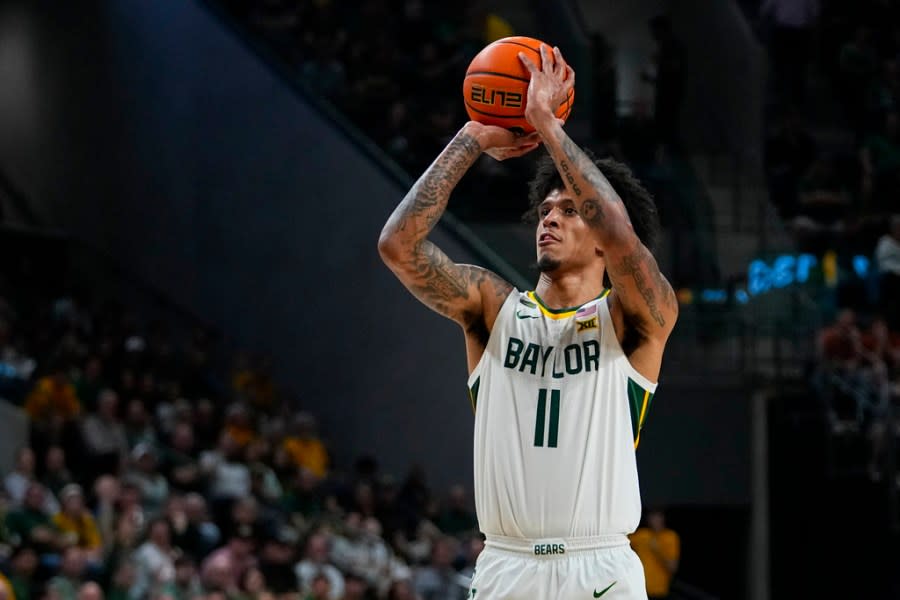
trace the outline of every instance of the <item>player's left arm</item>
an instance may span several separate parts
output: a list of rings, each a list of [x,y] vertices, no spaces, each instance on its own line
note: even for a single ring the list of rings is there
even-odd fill
[[[643,339],[664,343],[671,332],[678,315],[678,304],[673,289],[660,270],[657,262],[649,250],[636,235],[621,198],[596,165],[565,132],[553,109],[563,101],[574,86],[574,71],[565,62],[557,48],[551,52],[547,46],[541,45],[542,68],[538,67],[521,53],[520,58],[531,73],[525,116],[540,134],[545,146],[553,159],[567,189],[575,200],[580,216],[596,233],[598,241],[603,250],[607,270],[615,296],[630,326],[635,327]]]

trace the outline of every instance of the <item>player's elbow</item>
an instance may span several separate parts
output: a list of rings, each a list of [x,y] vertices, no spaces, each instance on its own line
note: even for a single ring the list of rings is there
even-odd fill
[[[385,264],[390,265],[399,261],[402,254],[402,244],[395,233],[390,228],[386,226],[382,231],[379,237],[378,244],[378,252]]]
[[[641,241],[627,218],[617,218],[611,220],[604,229],[601,236],[601,244],[606,251],[614,255],[627,255],[637,251]]]

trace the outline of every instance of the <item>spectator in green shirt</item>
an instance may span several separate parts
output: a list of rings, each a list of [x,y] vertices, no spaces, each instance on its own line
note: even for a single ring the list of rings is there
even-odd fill
[[[40,553],[53,552],[58,549],[60,540],[57,529],[54,525],[50,516],[45,511],[44,487],[36,482],[32,482],[27,489],[22,507],[7,514],[6,519],[6,525],[12,537],[19,540],[19,544],[32,544]]]
[[[440,515],[436,523],[440,530],[447,534],[456,536],[477,531],[478,527],[476,515],[468,508],[466,489],[462,484],[457,484],[450,487],[447,506]]]
[[[82,584],[87,565],[87,560],[84,552],[79,546],[69,546],[63,552],[59,574],[50,579],[48,583],[48,590],[61,600],[77,600],[78,591]]]
[[[32,591],[34,588],[34,576],[38,566],[39,561],[37,553],[33,547],[28,545],[22,545],[15,549],[9,560],[10,566],[9,580],[14,593],[16,600],[30,600],[32,597]]]

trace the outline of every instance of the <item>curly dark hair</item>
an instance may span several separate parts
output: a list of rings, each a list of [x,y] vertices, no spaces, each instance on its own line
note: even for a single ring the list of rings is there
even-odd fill
[[[585,154],[592,160],[616,191],[624,204],[636,235],[652,253],[655,249],[660,233],[660,223],[655,203],[652,196],[635,176],[627,165],[612,158],[599,159],[588,149],[584,149]],[[536,224],[538,220],[537,208],[553,190],[562,190],[566,188],[550,154],[546,154],[537,162],[535,175],[529,184],[529,209],[523,216],[525,223]],[[604,286],[610,287],[608,276],[604,275]]]

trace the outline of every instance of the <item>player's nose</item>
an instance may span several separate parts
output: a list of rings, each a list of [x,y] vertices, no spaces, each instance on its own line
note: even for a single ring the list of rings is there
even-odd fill
[[[559,223],[558,218],[558,212],[556,208],[551,208],[541,220],[542,224],[545,228],[551,226],[558,227]]]

